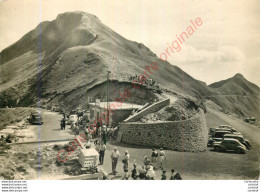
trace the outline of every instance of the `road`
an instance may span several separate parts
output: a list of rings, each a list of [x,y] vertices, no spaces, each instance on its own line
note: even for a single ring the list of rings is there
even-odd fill
[[[35,133],[37,140],[35,141],[44,140],[68,139],[73,138],[73,133],[69,128],[68,130],[69,125],[66,125],[66,129],[65,130],[61,130],[60,127],[60,120],[62,119],[62,115],[58,113],[44,110],[42,111],[43,121],[44,123],[41,125],[30,125],[29,128],[30,129]]]

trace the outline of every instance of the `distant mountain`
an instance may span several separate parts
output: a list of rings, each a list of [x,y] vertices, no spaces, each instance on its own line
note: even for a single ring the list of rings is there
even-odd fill
[[[208,86],[216,93],[214,95],[210,97],[210,99],[220,106],[221,106],[228,111],[238,114],[242,116],[256,116],[260,117],[260,88],[256,85],[246,80],[242,74],[236,74],[234,77],[214,83]]]
[[[23,36],[20,40],[3,50],[0,54],[0,107],[8,106],[26,106],[39,104],[43,106],[46,105],[59,105],[65,107],[73,108],[80,105],[83,106],[88,102],[88,97],[92,99],[99,98],[106,98],[106,89],[107,71],[111,71],[110,78],[111,80],[108,94],[110,100],[115,99],[118,95],[119,90],[131,87],[131,82],[125,81],[131,76],[143,74],[146,66],[150,66],[152,62],[158,62],[158,70],[150,75],[161,87],[178,95],[182,95],[200,99],[211,99],[223,107],[227,104],[233,112],[232,106],[233,102],[222,103],[220,99],[221,95],[233,94],[246,95],[257,95],[257,91],[253,84],[243,79],[222,81],[208,86],[205,83],[195,79],[176,66],[172,65],[167,62],[163,62],[147,47],[143,44],[128,40],[112,30],[102,23],[96,16],[82,12],[69,12],[58,15],[55,20],[42,22],[34,29]],[[139,90],[133,90],[133,93],[131,102],[144,103],[154,99],[155,95],[152,90],[146,90],[143,88]],[[242,108],[238,107],[240,111],[244,111],[244,105]],[[235,94],[234,90],[239,90]]]
[[[229,95],[233,94],[240,95],[259,95],[260,93],[260,88],[256,85],[252,83],[245,79],[243,75],[238,73],[234,77],[214,83],[208,86],[216,89],[223,94]]]

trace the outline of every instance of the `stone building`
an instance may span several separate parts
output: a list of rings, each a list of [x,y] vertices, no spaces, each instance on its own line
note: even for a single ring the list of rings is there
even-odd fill
[[[117,126],[119,122],[121,122],[131,115],[132,111],[140,108],[142,105],[133,104],[129,103],[121,102],[97,102],[93,103],[89,103],[90,113],[90,120],[93,124],[96,121],[100,121],[100,123],[108,125],[113,127]],[[107,110],[108,107],[111,110]],[[109,120],[108,118],[109,115]]]

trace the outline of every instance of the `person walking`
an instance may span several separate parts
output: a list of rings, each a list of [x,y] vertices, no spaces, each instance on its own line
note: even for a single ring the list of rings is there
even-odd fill
[[[124,172],[125,174],[123,178],[124,179],[128,180],[128,170],[129,160],[130,156],[127,150],[125,150],[125,154],[123,160],[122,160]]]
[[[105,152],[106,148],[106,145],[102,142],[100,146],[99,155],[100,153],[99,157],[100,165],[103,165]]]
[[[163,171],[164,170],[166,158],[166,155],[162,148],[160,148],[159,157],[160,155],[160,167]]]
[[[154,169],[156,169],[157,161],[158,153],[155,149],[154,147],[152,150],[152,157],[151,155],[152,159],[152,162],[154,166]]]
[[[116,168],[120,154],[118,150],[117,151],[117,147],[116,146],[112,152],[111,156],[112,164],[112,172],[115,176],[117,172],[116,169]]]

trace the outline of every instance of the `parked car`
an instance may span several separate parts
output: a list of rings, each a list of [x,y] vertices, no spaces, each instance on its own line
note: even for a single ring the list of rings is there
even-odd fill
[[[232,134],[231,131],[222,130],[218,130],[214,132],[210,137],[208,141],[208,146],[212,146],[215,141],[222,141],[223,138],[225,134]]]
[[[231,131],[232,135],[233,134],[243,135],[241,133],[231,126],[227,125],[221,125],[217,128],[215,129],[218,130],[224,130]]]
[[[77,115],[73,114],[75,115],[70,115],[68,119],[67,124],[70,125],[74,123],[77,123],[78,122],[78,118]]]
[[[29,118],[29,122],[32,124],[38,124],[42,125],[43,124],[43,120],[42,115],[38,112],[32,112]]]
[[[225,134],[223,138],[224,141],[225,138],[229,138],[236,139],[241,143],[249,150],[251,146],[249,143],[250,142],[242,137],[244,136],[239,135],[229,134]]]
[[[53,106],[52,111],[56,112],[60,112],[60,108],[58,107],[54,107]]]
[[[228,138],[226,138],[220,142],[214,142],[213,145],[215,151],[234,151],[240,154],[240,153],[244,153],[245,155],[246,151],[246,147],[236,139]]]
[[[231,126],[227,125],[219,125],[219,128],[233,128]]]

